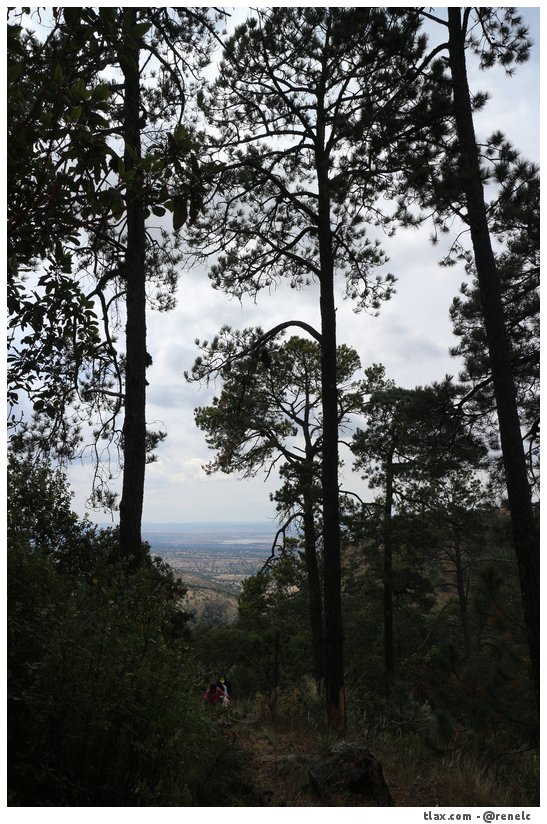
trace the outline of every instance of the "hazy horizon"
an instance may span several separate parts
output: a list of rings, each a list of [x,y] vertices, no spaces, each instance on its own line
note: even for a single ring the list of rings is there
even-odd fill
[[[172,528],[183,528],[192,527],[198,529],[203,527],[212,528],[239,527],[244,528],[270,530],[279,529],[277,523],[264,520],[259,520],[249,521],[232,519],[234,520],[207,520],[185,521],[142,521],[141,526],[142,530],[153,527]],[[118,522],[104,521],[97,524],[100,528],[116,526]]]

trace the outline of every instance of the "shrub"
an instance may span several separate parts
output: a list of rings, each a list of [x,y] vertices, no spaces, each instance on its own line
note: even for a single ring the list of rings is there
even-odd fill
[[[213,771],[225,746],[218,730],[203,714],[195,697],[197,677],[193,669],[185,633],[185,615],[180,606],[183,588],[165,563],[151,560],[134,574],[110,560],[117,537],[115,532],[100,533],[69,518],[70,533],[58,541],[50,537],[44,550],[30,518],[8,534],[8,792],[10,806],[191,806],[198,793],[203,798],[204,778]],[[47,535],[61,535],[56,524]]]

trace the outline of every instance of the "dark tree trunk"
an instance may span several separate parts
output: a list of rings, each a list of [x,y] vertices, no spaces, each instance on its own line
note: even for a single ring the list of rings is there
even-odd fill
[[[386,480],[383,533],[384,551],[384,579],[383,584],[384,618],[384,669],[386,689],[386,695],[390,696],[394,669],[394,642],[393,619],[393,537],[392,520],[393,498],[393,451],[389,452],[386,463]]]
[[[326,679],[325,683],[328,719],[331,726],[342,732],[346,726],[343,654],[343,636],[341,594],[341,559],[338,469],[338,420],[336,366],[336,335],[335,330],[333,288],[323,278],[321,285],[322,332],[323,336],[322,371],[323,450],[322,467],[324,585],[324,612],[326,655]]]
[[[464,646],[464,654],[466,658],[470,658],[472,651],[472,639],[467,608],[467,591],[465,579],[465,574],[462,561],[461,549],[459,537],[455,536],[454,551],[454,558],[456,570],[456,574],[457,588]]]
[[[125,401],[123,432],[123,481],[120,508],[120,547],[122,556],[137,566],[144,558],[141,531],[146,455],[145,389],[146,349],[145,243],[145,230],[141,172],[138,167],[141,154],[139,50],[126,40],[120,62],[124,77],[124,111],[125,169],[136,169],[135,179],[127,184],[126,197],[127,235],[125,260],[126,282],[126,356]],[[137,21],[137,9],[128,9],[124,12],[131,14],[133,26]]]
[[[309,606],[314,672],[318,695],[325,682],[326,673],[325,660],[325,645],[320,577],[317,556],[315,519],[314,515],[313,496],[304,491],[304,554],[309,591]],[[305,482],[306,489],[313,490],[313,474],[310,479]]]
[[[511,368],[510,347],[507,335],[500,283],[493,254],[487,218],[466,68],[465,47],[465,33],[462,29],[461,8],[448,8],[449,38],[449,54],[453,85],[455,119],[460,148],[461,178],[467,204],[468,218],[476,266],[496,402],[509,505],[511,513],[514,546],[517,559],[536,695],[539,704],[539,657],[540,598],[539,535],[534,516],[526,468],[526,462],[518,413],[515,386]]]
[[[321,368],[323,431],[322,448],[321,481],[323,504],[324,615],[326,676],[325,691],[328,724],[342,734],[346,728],[342,613],[341,596],[341,552],[338,473],[338,411],[336,313],[334,293],[334,267],[332,235],[330,221],[330,199],[328,174],[329,160],[324,149],[324,128],[321,120],[322,114],[319,106],[316,151],[316,164],[318,180],[318,232],[320,264]]]

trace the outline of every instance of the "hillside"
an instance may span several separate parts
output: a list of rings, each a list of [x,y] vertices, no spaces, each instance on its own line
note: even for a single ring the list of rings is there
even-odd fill
[[[151,552],[166,561],[188,588],[186,606],[195,623],[203,622],[219,626],[231,624],[237,618],[237,597],[244,579],[256,573],[263,565],[270,552],[272,537],[272,525],[259,523],[223,523],[147,524],[143,530],[143,536],[150,546]]]
[[[185,606],[192,615],[192,622],[197,624],[201,622],[221,626],[233,623],[237,617],[237,592],[233,585],[227,584],[223,586],[205,576],[179,571],[178,575],[182,579],[188,590],[186,597]]]

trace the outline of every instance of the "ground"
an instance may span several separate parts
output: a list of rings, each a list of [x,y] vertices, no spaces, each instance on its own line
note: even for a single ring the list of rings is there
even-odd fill
[[[225,736],[241,766],[236,791],[250,802],[243,806],[318,807],[332,806],[353,807],[373,807],[377,805],[373,799],[348,792],[336,794],[320,799],[308,785],[306,769],[300,765],[300,757],[306,758],[315,751],[324,750],[328,744],[323,737],[310,733],[303,735],[301,730],[280,730],[268,725],[260,724],[253,718],[239,718],[236,713],[223,727]],[[397,807],[407,806],[433,807],[442,804],[443,788],[418,776],[412,785],[401,782],[397,775],[384,766],[384,777]]]

